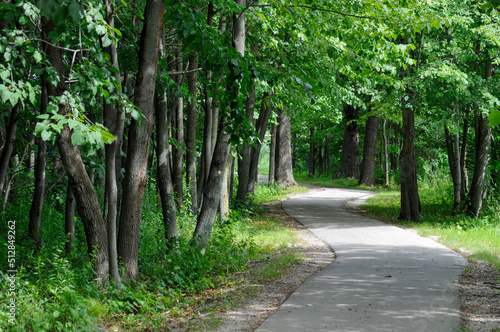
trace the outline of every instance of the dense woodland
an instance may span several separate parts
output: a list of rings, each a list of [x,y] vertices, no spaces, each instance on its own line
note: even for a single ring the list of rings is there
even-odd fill
[[[262,1],[196,1],[188,0],[146,1],[3,0],[0,5],[0,205],[2,246],[13,245],[8,222],[14,219],[18,252],[25,252],[27,268],[47,246],[64,245],[65,256],[78,262],[91,257],[93,278],[99,282],[145,279],[140,256],[144,223],[155,217],[160,221],[162,250],[167,253],[186,245],[206,253],[214,229],[229,216],[230,210],[251,208],[260,169],[269,168],[270,185],[280,188],[295,184],[293,172],[308,172],[309,177],[355,178],[365,186],[398,186],[401,191],[400,219],[420,222],[421,207],[418,186],[422,176],[445,169],[454,189],[450,213],[479,217],[486,204],[500,195],[500,144],[498,137],[500,84],[498,68],[500,59],[499,2],[470,0]],[[188,215],[194,223],[188,241],[180,241],[179,220]],[[153,217],[151,205],[162,211]]]

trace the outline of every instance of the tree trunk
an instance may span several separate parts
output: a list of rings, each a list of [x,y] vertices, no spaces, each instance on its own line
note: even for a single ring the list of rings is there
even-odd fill
[[[319,144],[318,149],[317,147],[318,157],[318,176],[321,176],[324,172],[324,163],[323,150],[324,148],[322,144]]]
[[[487,168],[489,161],[489,152],[491,141],[491,129],[489,126],[489,121],[487,117],[483,117],[479,112],[476,106],[474,112],[475,113],[476,129],[476,150],[473,176],[471,185],[467,210],[468,214],[474,217],[479,217],[482,209],[484,189],[486,180]]]
[[[44,202],[45,195],[46,177],[47,149],[47,143],[40,138],[38,141],[38,149],[35,166],[35,184],[32,203],[29,214],[30,221],[29,222],[29,235],[35,245],[36,250],[41,246],[41,218]],[[45,114],[47,109],[48,100],[47,91],[47,84],[43,78],[42,81],[41,106],[40,114]]]
[[[272,107],[269,105],[267,105],[267,100],[268,94],[264,93],[261,104],[260,110],[259,117],[257,121],[256,129],[259,135],[259,141],[257,142],[255,147],[252,147],[251,158],[250,171],[248,189],[248,193],[252,195],[255,191],[256,183],[258,180],[258,169],[260,153],[267,129],[268,124],[270,116],[272,112]]]
[[[65,233],[66,237],[65,248],[66,253],[71,254],[72,250],[74,246],[75,236],[75,198],[71,187],[68,182],[66,197],[65,216]]]
[[[220,219],[223,221],[228,219],[230,210],[229,206],[230,200],[232,196],[232,173],[234,173],[234,158],[231,153],[229,153],[223,175],[223,179],[221,193],[220,204],[219,209],[220,215]]]
[[[174,186],[175,197],[177,205],[177,210],[180,210],[183,202],[183,147],[185,143],[184,136],[184,101],[182,96],[175,96],[176,92],[174,90],[172,99],[173,101],[174,122],[173,131],[173,135],[177,142],[176,146],[172,146],[172,170]],[[177,63],[176,70],[180,72],[183,70],[181,53],[176,51],[176,59]],[[177,84],[181,86],[183,82],[183,78],[182,75],[177,75],[175,79]]]
[[[160,195],[162,209],[165,237],[169,246],[173,245],[178,235],[176,208],[174,195],[170,159],[170,150],[168,140],[168,117],[167,94],[164,92],[157,95],[156,118],[157,144],[157,178]]]
[[[404,220],[411,220],[419,223],[421,206],[418,192],[417,175],[417,166],[415,148],[415,132],[414,113],[412,109],[403,106],[403,141],[402,159],[401,182],[401,210],[399,219]]]
[[[375,185],[375,176],[377,144],[377,138],[380,118],[376,116],[370,116],[367,121],[366,125],[363,155],[362,165],[360,178],[359,183],[360,185],[373,186]]]
[[[225,119],[222,118],[219,125],[219,131],[210,169],[207,185],[202,196],[202,203],[199,215],[198,213],[197,223],[193,238],[199,248],[203,249],[206,248],[221,196],[221,191],[223,188],[223,182],[227,165],[227,160],[229,152],[229,134],[225,133]]]
[[[117,227],[119,206],[118,191],[118,185],[120,172],[117,168],[117,157],[123,134],[125,117],[124,113],[118,108],[116,104],[109,104],[103,100],[104,118],[104,124],[114,136],[115,140],[105,146],[105,162],[106,166],[105,183],[106,203],[107,201],[106,213],[108,236],[109,263],[110,275],[116,283],[121,283],[118,267],[117,240]],[[114,75],[117,82],[120,82],[118,56],[115,44],[114,42],[104,50],[111,56],[111,64],[116,71]],[[107,21],[110,27],[114,27],[114,22],[113,9],[109,0],[104,0]]]
[[[272,124],[271,135],[270,149],[269,166],[269,170],[268,185],[273,186],[275,182],[275,178],[276,154],[277,146],[276,142],[277,134],[277,126],[276,124]]]
[[[343,105],[345,120],[345,127],[343,137],[341,160],[341,173],[343,178],[358,178],[359,174],[359,127],[357,122],[358,116],[358,110],[350,105],[345,104]]]
[[[4,190],[4,187],[7,180],[7,172],[9,168],[10,160],[12,153],[14,149],[14,145],[16,137],[18,116],[20,111],[20,104],[18,103],[12,109],[10,114],[6,131],[6,137],[0,158],[0,198]]]
[[[458,132],[453,135],[450,132],[447,126],[445,124],[445,139],[447,148],[447,152],[451,175],[453,183],[454,189],[454,199],[453,208],[454,214],[458,214],[460,212],[461,204],[461,199],[462,195],[461,193],[462,185],[461,176],[460,153],[460,147],[457,141]]]
[[[240,157],[238,160],[238,179],[239,179],[236,198],[238,204],[247,205],[248,201],[248,188],[250,180],[250,172],[252,146],[249,143],[245,143],[243,149],[239,153]],[[246,117],[253,128],[254,125],[253,120],[254,116],[255,102],[255,83],[253,83],[249,94],[246,101]]]
[[[118,238],[118,253],[125,265],[126,276],[133,279],[138,279],[139,275],[138,266],[138,253],[139,235],[143,198],[146,182],[149,145],[154,122],[153,111],[153,103],[159,54],[159,43],[162,32],[165,9],[165,1],[148,0],[144,12],[145,20],[140,42],[139,55],[139,64],[134,96],[134,103],[142,112],[146,119],[139,124],[133,119],[129,128],[128,152],[125,164],[125,176],[123,186],[124,190]]]
[[[466,108],[466,112],[463,127],[462,143],[460,155],[461,173],[462,178],[461,199],[463,201],[465,201],[468,191],[469,186],[468,179],[468,175],[466,161],[467,151],[467,147],[469,128],[469,123],[470,107],[469,104]]]
[[[278,111],[279,121],[279,125],[277,129],[276,144],[277,151],[275,157],[276,161],[275,172],[276,181],[279,189],[289,186],[296,185],[293,175],[291,145],[291,128],[290,117],[281,111]]]
[[[389,185],[389,160],[388,145],[388,141],[386,129],[386,119],[384,119],[383,122],[383,141],[384,149],[383,147],[384,153],[384,160],[385,180],[385,186],[388,187]]]
[[[66,124],[58,135],[56,141],[57,145],[65,171],[68,176],[69,184],[75,196],[78,212],[82,220],[86,236],[88,255],[94,255],[94,267],[97,280],[99,281],[107,277],[109,270],[107,238],[107,232],[104,220],[102,216],[97,195],[91,182],[81,158],[79,148],[73,145],[71,140],[72,132]],[[53,21],[48,21],[42,16],[42,26],[43,38],[51,43],[45,44],[45,52],[48,60],[59,75],[60,79],[58,86],[55,87],[48,85],[47,90],[48,96],[60,96],[65,89],[62,68],[62,60],[59,49],[52,44],[48,37],[50,33],[54,28]],[[65,106],[61,104],[59,107],[59,114],[67,116],[68,112]]]
[[[188,89],[192,99],[188,102],[187,111],[186,145],[186,181],[191,197],[191,210],[193,214],[197,214],[198,208],[197,183],[196,164],[196,138],[197,116],[197,84],[198,80],[196,71],[191,71],[188,75]],[[195,51],[191,51],[189,58],[189,69],[192,70],[197,69],[198,65],[198,59]]]
[[[309,152],[309,171],[308,176],[309,178],[313,178],[315,173],[315,150],[314,134],[315,130],[313,126],[310,129],[310,133]]]

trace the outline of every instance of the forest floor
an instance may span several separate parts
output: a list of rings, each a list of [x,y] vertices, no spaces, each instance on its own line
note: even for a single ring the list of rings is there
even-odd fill
[[[292,265],[286,273],[277,279],[265,279],[259,278],[259,270],[266,266],[267,261],[255,261],[249,262],[250,269],[239,276],[244,279],[240,286],[233,289],[229,289],[221,296],[206,301],[204,305],[194,310],[199,313],[184,321],[178,321],[170,327],[177,331],[212,330],[217,331],[253,331],[282,304],[295,289],[302,283],[334,260],[334,254],[328,245],[318,239],[301,224],[285,213],[281,207],[281,202],[272,202],[265,204],[266,209],[275,217],[296,232],[302,243],[293,247],[302,258],[298,264]],[[460,253],[468,258],[469,263],[460,282],[460,296],[463,327],[465,331],[500,331],[500,273],[498,269],[483,262],[471,259],[470,254]],[[356,207],[350,207],[354,213],[367,214],[362,210]],[[269,257],[270,261],[276,257]]]

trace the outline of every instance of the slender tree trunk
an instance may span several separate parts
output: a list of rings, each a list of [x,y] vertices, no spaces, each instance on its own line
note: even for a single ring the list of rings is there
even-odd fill
[[[375,177],[377,141],[378,130],[379,126],[380,118],[376,116],[370,116],[367,121],[366,125],[363,155],[362,165],[360,178],[359,183],[360,185],[375,186]]]
[[[467,209],[468,214],[475,217],[479,217],[482,209],[487,170],[487,168],[489,161],[489,152],[491,141],[491,129],[489,126],[489,121],[487,117],[483,117],[475,106],[476,132],[476,150],[474,168]]]
[[[468,175],[466,163],[467,149],[468,136],[469,130],[469,124],[470,108],[469,104],[466,108],[466,112],[463,127],[462,143],[460,155],[461,173],[462,177],[461,200],[464,201],[468,192],[469,185],[468,180]]]
[[[108,248],[110,275],[116,283],[121,283],[118,267],[117,240],[117,227],[119,206],[118,193],[118,185],[120,172],[117,169],[117,157],[123,134],[125,117],[123,112],[118,108],[116,104],[110,104],[104,101],[103,110],[104,108],[104,124],[114,136],[115,140],[105,146],[105,161],[106,167],[105,182],[106,204],[107,202],[106,213],[108,236]],[[113,68],[115,68],[115,79],[120,83],[118,56],[115,44],[113,43],[104,50],[110,55]],[[110,27],[114,27],[114,22],[113,9],[109,0],[104,0],[107,21]]]
[[[343,105],[345,120],[345,124],[342,147],[341,162],[341,173],[344,178],[359,178],[359,127],[357,122],[358,116],[358,110],[350,105],[345,104]]]
[[[328,136],[325,136],[325,169],[327,173],[329,173],[331,172],[330,161],[330,154],[329,141]]]
[[[238,160],[238,179],[239,179],[237,192],[236,199],[239,204],[247,205],[248,186],[250,181],[250,174],[251,156],[252,148],[249,143],[245,143],[243,149],[239,152],[240,157]],[[255,83],[253,83],[249,94],[246,101],[246,117],[253,128],[253,121],[255,105]]]
[[[315,150],[314,134],[315,130],[313,126],[310,129],[310,133],[309,152],[309,171],[308,176],[309,178],[313,178],[315,173]]]
[[[68,183],[66,196],[65,217],[65,233],[66,237],[65,248],[66,253],[71,254],[72,250],[74,246],[75,236],[75,203],[76,203],[74,195],[70,185]]]
[[[416,95],[414,91],[407,89],[406,93],[407,101],[406,98],[402,98],[403,136],[402,164],[401,179],[401,205],[400,220],[411,220],[415,222],[420,222],[420,217],[421,205],[418,191],[417,174],[417,165],[415,147],[415,113],[413,108]],[[424,32],[422,29],[420,40],[420,45],[417,59],[416,70],[419,69],[424,37]],[[407,38],[403,43],[408,43]]]
[[[272,107],[268,105],[266,100],[269,94],[264,93],[261,104],[260,110],[259,117],[257,121],[256,129],[259,135],[259,142],[257,142],[256,146],[252,148],[250,170],[249,182],[248,187],[248,192],[252,195],[255,191],[256,183],[258,180],[258,169],[260,153],[267,129],[268,124],[270,116],[272,112]]]
[[[145,20],[140,42],[138,74],[135,89],[134,103],[142,112],[146,119],[141,121],[140,126],[134,119],[130,125],[129,132],[128,152],[125,165],[124,192],[120,217],[120,224],[118,236],[118,253],[125,265],[126,276],[132,279],[138,279],[139,275],[138,266],[138,253],[139,235],[143,198],[146,182],[149,145],[154,123],[153,112],[153,102],[159,54],[159,47],[163,26],[163,19],[165,12],[165,1],[148,0],[144,12]]]
[[[20,111],[20,107],[19,103],[13,107],[10,114],[6,131],[6,137],[0,158],[0,196],[1,198],[5,186],[7,174],[9,167],[11,156],[14,149],[14,145],[16,137],[18,116]]]
[[[386,129],[386,119],[384,119],[383,122],[383,141],[384,149],[383,147],[384,159],[385,181],[385,186],[388,187],[389,185],[389,160],[388,145],[388,141]]]
[[[34,174],[35,172],[35,185],[32,202],[29,214],[30,221],[29,222],[29,233],[30,237],[35,244],[35,248],[39,248],[41,244],[41,218],[44,202],[45,195],[46,177],[47,149],[47,144],[44,140],[40,139],[38,141],[38,150],[36,160]],[[42,78],[41,108],[40,113],[45,115],[46,112],[48,101],[46,82]]]
[[[172,246],[178,236],[177,217],[172,178],[170,159],[170,150],[168,140],[168,117],[167,94],[164,92],[157,95],[156,118],[157,144],[157,169],[158,185],[160,193],[164,227],[165,237],[169,246]]]
[[[462,195],[461,191],[462,187],[461,175],[460,154],[460,148],[459,143],[456,138],[459,135],[458,132],[452,135],[449,130],[445,124],[445,137],[447,148],[447,152],[450,169],[451,176],[453,181],[454,189],[454,197],[453,210],[455,214],[459,214],[461,207],[461,199]]]
[[[234,174],[234,158],[231,153],[228,156],[226,164],[223,175],[223,179],[221,192],[220,205],[219,207],[220,217],[223,221],[228,219],[230,210],[229,206],[230,200],[232,196],[232,174]]]
[[[289,186],[296,185],[293,175],[291,147],[291,128],[290,117],[281,111],[278,111],[279,121],[279,125],[277,129],[276,142],[277,151],[275,156],[276,162],[275,171],[276,181],[278,185],[278,188],[283,188]]]
[[[194,235],[194,240],[199,248],[206,248],[221,196],[221,191],[223,188],[223,182],[225,174],[226,174],[225,169],[227,165],[227,160],[229,152],[229,135],[223,131],[225,131],[225,119],[222,118],[219,125],[219,131],[210,169],[207,185],[203,193],[201,209],[197,219],[197,223]]]
[[[183,97],[180,96],[176,97],[173,91],[173,100],[174,122],[173,135],[177,142],[177,146],[172,146],[172,170],[174,186],[175,197],[177,205],[177,210],[180,210],[183,202],[183,153],[184,155],[183,147],[185,143],[184,136],[184,102]],[[180,72],[183,70],[181,53],[176,51],[176,58],[177,64],[176,69]],[[182,75],[176,75],[176,82],[180,87],[184,81]]]
[[[187,111],[186,145],[186,179],[191,197],[191,210],[193,214],[197,214],[198,208],[197,183],[196,164],[196,138],[197,116],[197,84],[198,80],[196,71],[193,71],[188,74],[188,89],[192,99],[188,102]],[[189,69],[193,70],[198,68],[198,59],[195,51],[191,51],[189,58]]]
[[[271,135],[270,149],[269,166],[269,170],[268,185],[273,186],[275,182],[275,176],[276,154],[277,146],[276,142],[277,130],[277,126],[276,124],[272,124]]]
[[[420,220],[420,212],[421,206],[418,192],[417,177],[417,167],[415,149],[415,134],[414,111],[407,107],[403,107],[403,144],[402,159],[401,182],[401,207],[400,220],[411,220],[418,223]]]

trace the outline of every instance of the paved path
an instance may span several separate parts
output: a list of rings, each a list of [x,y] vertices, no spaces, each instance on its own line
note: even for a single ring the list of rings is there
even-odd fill
[[[451,332],[461,331],[461,325],[457,281],[467,263],[463,257],[430,239],[423,238],[412,232],[356,215],[345,208],[345,201],[366,198],[371,194],[365,191],[342,189],[327,189],[283,202],[284,210],[304,225],[318,237],[330,245],[337,257],[335,261],[297,288],[278,310],[259,326],[257,332],[272,331],[421,331]]]

